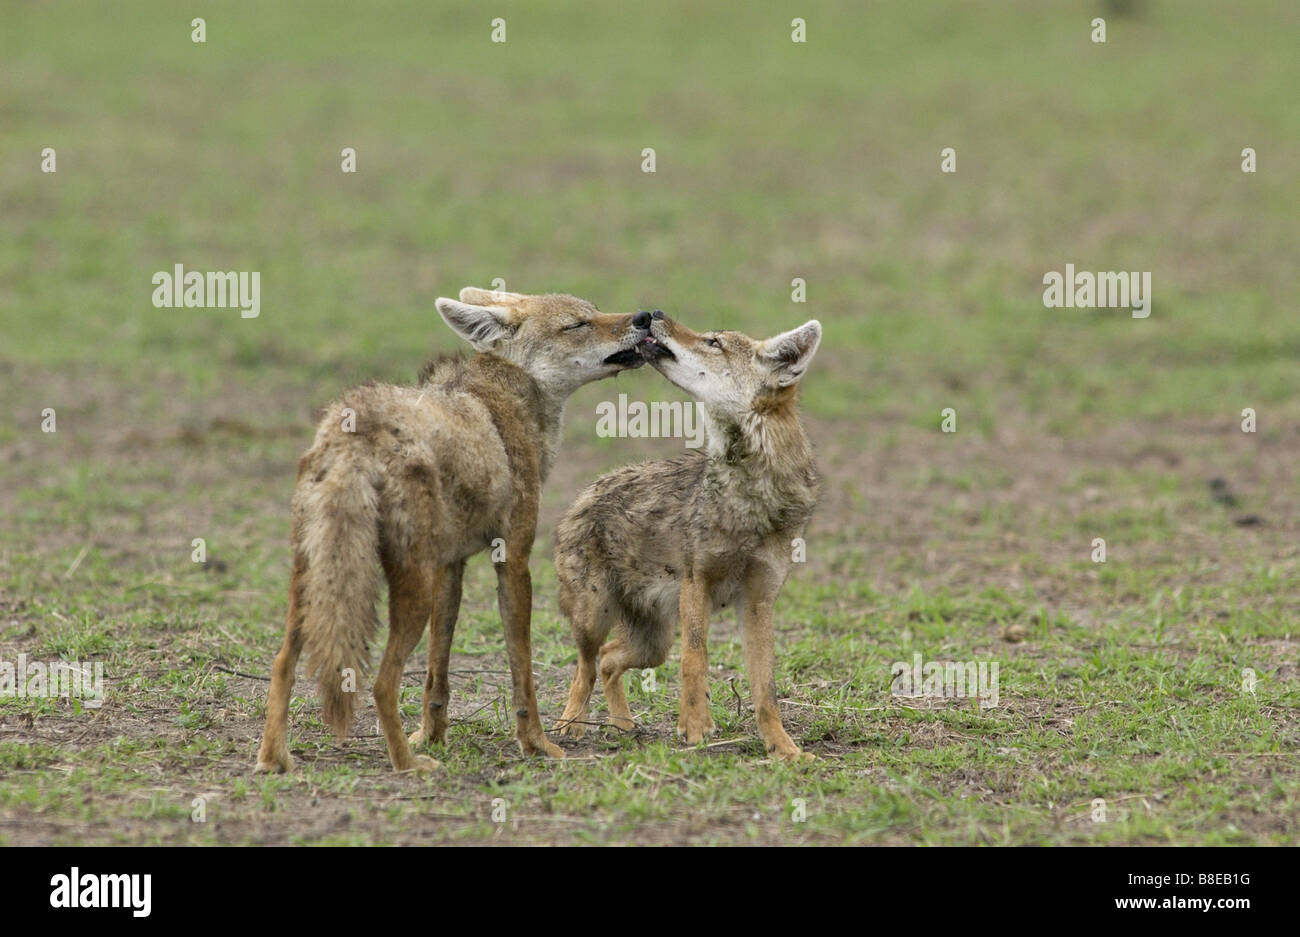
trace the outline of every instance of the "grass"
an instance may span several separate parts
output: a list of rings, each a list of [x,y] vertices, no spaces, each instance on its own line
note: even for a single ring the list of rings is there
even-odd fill
[[[190,42],[190,14],[163,3],[14,5],[0,13],[0,327],[0,463],[0,659],[103,661],[109,698],[98,711],[68,699],[0,699],[0,843],[463,843],[1287,844],[1297,841],[1299,515],[1296,280],[1296,10],[1286,2],[1147,2],[1123,17],[1082,2],[985,4],[630,5],[417,3],[220,4],[207,12],[208,42]],[[778,605],[778,680],[787,727],[818,762],[798,769],[769,762],[756,738],[734,620],[715,620],[710,654],[717,744],[695,751],[675,742],[677,661],[628,684],[638,730],[592,732],[560,763],[522,760],[510,736],[503,642],[487,561],[472,562],[454,650],[453,727],[433,778],[392,775],[367,704],[347,745],[329,743],[307,682],[291,707],[292,776],[250,775],[285,604],[288,496],[319,407],[357,380],[410,380],[427,354],[456,348],[432,300],[497,276],[518,291],[573,291],[611,311],[659,307],[689,323],[769,335],[816,316],[827,335],[803,389],[803,406],[828,484],[807,548]],[[550,531],[579,488],[611,466],[678,451],[677,440],[600,440],[593,433],[598,400],[678,398],[656,375],[637,371],[574,397],[561,462],[547,486],[534,565],[534,663],[544,721],[558,718],[575,654],[555,601]],[[189,269],[261,271],[262,315],[245,321],[234,309],[154,309],[150,276],[179,262]],[[1077,269],[1152,271],[1153,313],[1043,308],[1043,273]],[[925,659],[999,663],[999,706],[891,696],[891,664]],[[417,720],[423,647],[411,659],[403,703],[408,726]],[[1108,16],[1108,43],[1089,42],[1092,16]],[[508,43],[489,42],[491,16],[507,19]],[[789,42],[792,16],[808,20],[808,43]],[[342,147],[356,147],[359,172],[339,172]],[[38,172],[44,146],[56,148],[58,173]],[[1239,171],[1245,146],[1258,150],[1259,172]],[[957,173],[938,171],[945,146],[957,149]],[[1239,431],[1244,407],[1258,412],[1258,433]],[[943,408],[957,411],[957,433],[938,431]],[[640,172],[645,146],[656,148],[657,173]],[[41,433],[42,409],[57,411],[57,433]],[[793,278],[807,281],[807,303],[791,303]],[[208,563],[192,563],[193,538],[204,538]]]

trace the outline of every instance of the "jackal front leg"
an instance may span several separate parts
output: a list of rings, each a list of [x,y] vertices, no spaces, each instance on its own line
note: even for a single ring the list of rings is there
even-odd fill
[[[529,550],[525,545],[516,550],[508,545],[506,562],[497,564],[499,607],[505,630],[512,682],[512,705],[515,711],[517,739],[524,754],[541,754],[554,758],[564,758],[563,749],[546,739],[539,717],[532,672],[530,624],[531,614],[531,580],[527,562]]]
[[[677,733],[689,744],[696,744],[716,730],[709,707],[707,644],[711,599],[709,587],[703,576],[689,571],[683,581],[680,594],[679,609],[682,633],[682,657],[680,710]]]
[[[785,576],[757,562],[746,577],[741,611],[744,653],[758,729],[767,751],[780,760],[813,760],[814,756],[803,752],[791,739],[784,728],[779,711],[774,675],[774,632],[773,613],[775,601]]]

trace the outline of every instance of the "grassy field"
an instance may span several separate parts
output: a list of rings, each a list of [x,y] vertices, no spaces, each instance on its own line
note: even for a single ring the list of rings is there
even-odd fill
[[[1297,5],[1290,2],[1097,2],[649,4],[211,2],[200,11],[134,2],[6,4],[0,14],[0,659],[101,661],[108,695],[98,710],[71,699],[0,699],[0,843],[238,843],[1285,844],[1300,836],[1300,394]],[[453,657],[453,725],[436,776],[392,774],[367,692],[355,737],[334,746],[305,680],[290,712],[296,774],[250,774],[287,599],[289,494],[321,405],[360,379],[411,381],[427,355],[457,347],[433,300],[500,277],[520,292],[572,291],[613,312],[658,307],[692,325],[768,335],[818,317],[826,333],[801,403],[828,483],[799,568],[778,603],[778,685],[788,729],[818,761],[795,768],[770,762],[756,736],[735,620],[715,617],[711,647],[716,743],[689,749],[675,741],[677,658],[629,688],[639,728],[565,741],[566,761],[522,760],[512,739],[504,645],[487,558],[471,561]],[[556,604],[550,534],[575,492],[611,466],[681,451],[681,440],[597,439],[596,403],[614,398],[681,399],[649,369],[583,389],[571,403],[562,458],[547,486],[533,568],[535,668],[544,723],[558,719],[576,653]],[[151,276],[175,266],[261,272],[261,312],[153,307]],[[1080,270],[1152,272],[1152,312],[1044,308],[1042,276],[1070,262]],[[923,659],[999,663],[999,706],[891,696],[891,663]],[[418,725],[423,644],[403,688],[406,724]],[[1107,43],[1090,42],[1092,17],[1107,17]],[[341,148],[356,148],[358,172],[340,172]],[[191,42],[192,16],[206,15],[206,43]],[[507,42],[490,41],[492,16],[507,20]],[[791,42],[792,17],[807,20],[807,43]],[[43,147],[56,149],[57,173],[40,172]],[[942,148],[956,149],[957,172],[940,172]],[[1257,150],[1258,172],[1240,171],[1244,147]],[[1258,432],[1241,432],[1242,409],[1256,410]],[[790,301],[795,277],[807,280],[807,303]],[[642,148],[655,148],[657,172],[642,173]],[[939,431],[944,408],[956,411],[957,432]],[[193,539],[206,540],[207,563],[191,562]]]

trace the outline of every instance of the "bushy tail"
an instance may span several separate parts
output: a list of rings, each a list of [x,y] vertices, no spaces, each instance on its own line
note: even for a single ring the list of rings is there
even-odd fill
[[[358,458],[339,453],[325,472],[308,465],[301,475],[294,499],[294,535],[296,551],[305,558],[305,580],[303,584],[303,649],[323,703],[323,719],[339,740],[346,736],[351,725],[360,679],[370,664],[369,643],[378,626],[375,610],[379,576],[379,533],[380,513],[377,472]]]

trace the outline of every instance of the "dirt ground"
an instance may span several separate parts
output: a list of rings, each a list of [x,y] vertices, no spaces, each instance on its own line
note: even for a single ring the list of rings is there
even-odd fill
[[[108,701],[99,711],[77,711],[64,699],[41,711],[0,711],[0,741],[25,745],[28,755],[10,753],[9,772],[69,776],[77,796],[38,794],[0,810],[0,834],[6,843],[196,841],[187,815],[198,797],[219,819],[204,827],[204,840],[227,843],[512,841],[569,842],[575,836],[661,842],[790,842],[792,833],[780,810],[736,803],[625,826],[608,807],[567,813],[564,775],[655,746],[675,750],[671,699],[629,734],[598,730],[565,745],[566,762],[524,763],[501,718],[510,678],[499,646],[454,656],[451,745],[472,751],[433,781],[390,773],[368,693],[363,695],[357,735],[340,748],[300,720],[315,709],[309,685],[299,681],[293,735],[304,777],[277,779],[270,795],[250,773],[280,620],[255,621],[247,631],[227,626],[244,602],[284,611],[281,576],[239,582],[240,550],[284,572],[287,504],[297,452],[310,437],[313,413],[304,387],[276,389],[282,407],[266,407],[266,393],[195,404],[178,388],[147,403],[125,397],[102,377],[11,372],[4,382],[27,387],[55,379],[81,406],[60,414],[58,441],[26,435],[0,448],[8,479],[0,504],[33,538],[25,550],[44,559],[34,576],[44,586],[62,586],[74,606],[81,549],[98,557],[92,584],[102,619],[133,618],[129,639],[109,649]],[[1252,439],[1228,424],[1103,431],[1069,443],[1037,429],[1029,418],[1000,421],[997,433],[947,435],[906,424],[863,427],[809,418],[827,485],[809,537],[809,563],[796,576],[837,634],[886,641],[883,631],[928,619],[908,604],[907,594],[1031,593],[1049,618],[1060,614],[1101,635],[1161,589],[1232,587],[1260,562],[1295,571],[1299,551],[1292,496],[1300,439],[1295,433]],[[894,769],[862,755],[903,748],[912,756],[980,741],[969,726],[949,719],[917,720],[932,704],[891,698],[885,672],[876,685],[782,680],[786,726],[823,765],[850,766],[864,784],[890,786]],[[547,488],[536,557],[548,555],[551,530],[571,495],[601,467],[664,453],[671,440],[620,440],[616,449],[596,444],[574,413],[565,449]],[[970,648],[1067,678],[1086,658],[1034,639],[1034,623],[994,617],[950,619]],[[736,658],[725,656],[713,676],[714,706],[735,714],[716,742],[689,757],[707,775],[711,760],[734,758],[765,771]],[[72,623],[57,588],[36,604],[0,590],[0,648],[5,658],[50,656],[52,632]],[[1077,721],[1124,702],[1054,698],[1005,689],[1000,715],[1022,730],[1068,738]],[[543,719],[554,722],[567,690],[572,658],[563,630],[554,626],[554,582],[538,575],[536,608],[548,617],[535,668]],[[1149,566],[1141,586],[1101,585],[1080,518],[1159,511],[1161,527],[1110,538],[1111,562]],[[995,803],[1023,796],[1023,765],[961,767],[941,773],[938,796]],[[666,789],[687,800],[700,780],[663,765],[628,763],[615,777],[653,802]],[[106,485],[75,518],[28,509],[58,504],[71,459],[90,464]],[[1255,643],[1274,680],[1294,682],[1298,643],[1290,633]],[[218,528],[233,515],[242,525],[215,543],[206,570],[188,563],[188,531]],[[1260,784],[1294,765],[1280,753],[1243,757],[1238,784]],[[1231,820],[1239,830],[1295,832],[1295,817],[1242,811]],[[1066,833],[1087,823],[1087,803],[1045,804],[1052,825]],[[490,572],[480,569],[467,588],[466,607],[492,621]],[[528,804],[507,823],[489,821],[496,788]],[[1188,621],[1185,636],[1160,651],[1195,659],[1204,637]],[[406,673],[408,724],[423,676],[422,647]],[[814,626],[786,617],[779,641],[798,647]],[[1159,810],[1160,791],[1120,799],[1121,810]],[[1293,708],[1264,712],[1293,740],[1299,727]],[[739,641],[728,615],[714,621],[713,644]],[[908,842],[917,832],[905,824],[874,837],[880,842]],[[1271,599],[1276,612],[1296,615],[1295,594]],[[1211,623],[1234,613],[1226,604],[1193,615]],[[841,841],[837,835],[809,829],[800,842]],[[159,822],[160,801],[181,819]],[[1051,771],[1050,756],[1038,754],[1034,770]],[[1214,499],[1226,484],[1232,504]]]

